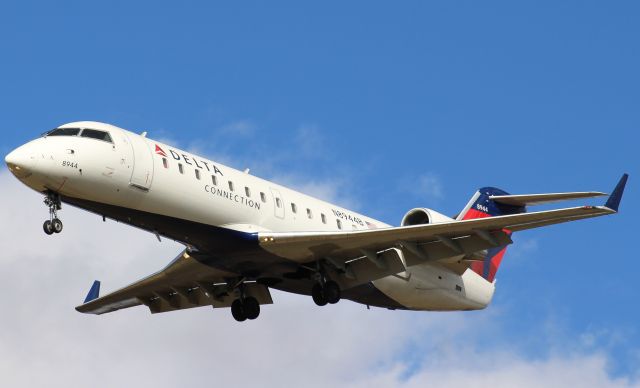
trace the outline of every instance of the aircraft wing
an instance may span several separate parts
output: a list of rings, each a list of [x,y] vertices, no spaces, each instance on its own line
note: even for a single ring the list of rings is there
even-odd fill
[[[585,206],[464,220],[454,220],[447,222],[367,230],[336,232],[292,232],[288,233],[266,232],[259,232],[259,242],[262,248],[281,257],[302,263],[325,259],[335,263],[344,270],[347,262],[362,258],[367,259],[380,267],[389,266],[381,261],[377,253],[398,246],[410,260],[406,260],[407,266],[426,261],[440,260],[471,255],[483,249],[506,245],[512,243],[507,233],[616,213],[627,181],[627,173],[620,180],[604,206]],[[518,201],[544,202],[562,199],[562,194],[528,196]],[[565,198],[576,198],[600,195],[601,193],[587,192],[589,193],[568,193]]]
[[[259,233],[260,245],[266,250],[279,256],[300,262],[310,262],[327,257],[344,257],[351,258],[363,256],[367,251],[377,252],[398,245],[416,245],[420,248],[427,244],[441,244],[457,254],[465,252],[463,242],[470,238],[496,242],[495,246],[501,245],[498,237],[503,229],[511,231],[519,231],[554,224],[616,213],[613,209],[597,206],[584,206],[563,209],[467,220],[369,230],[337,232],[292,232],[288,233],[268,232]],[[425,250],[425,256],[429,256]]]
[[[236,297],[233,293],[234,286],[233,281],[238,278],[238,274],[215,269],[200,263],[185,251],[179,255],[166,267],[162,270],[127,286],[102,297],[98,297],[100,284],[97,280],[88,294],[84,304],[76,307],[77,311],[84,313],[101,314],[140,305],[146,305],[152,313],[158,313],[202,306],[229,307]],[[244,282],[244,294],[255,297],[260,304],[271,304],[272,300],[268,288],[261,284],[253,282]]]

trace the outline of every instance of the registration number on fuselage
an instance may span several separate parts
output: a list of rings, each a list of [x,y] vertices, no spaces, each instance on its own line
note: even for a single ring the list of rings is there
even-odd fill
[[[67,161],[63,161],[62,164],[63,167],[68,167],[77,169],[78,167],[78,163],[76,162]]]

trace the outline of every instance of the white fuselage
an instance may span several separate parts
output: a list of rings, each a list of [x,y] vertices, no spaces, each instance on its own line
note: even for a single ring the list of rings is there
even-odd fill
[[[177,240],[187,245],[196,245],[186,229],[182,234],[165,225],[134,221],[139,214],[157,215],[166,220],[180,220],[250,234],[262,231],[323,231],[354,230],[390,227],[387,224],[221,164],[110,125],[92,122],[79,122],[65,125],[69,127],[92,128],[109,132],[112,142],[76,136],[45,136],[32,141],[17,149],[7,157],[7,162],[15,175],[24,183],[38,192],[52,191],[60,194],[66,202],[111,217],[107,211],[101,212],[99,206],[84,206],[85,203],[105,205],[110,209],[120,209],[118,214],[132,214],[120,218],[125,222]],[[495,287],[470,269],[459,275],[439,265],[427,263],[407,268],[407,272],[373,281],[373,286],[404,308],[419,310],[464,310],[485,308],[491,300]],[[464,288],[464,293],[456,291],[456,284]]]

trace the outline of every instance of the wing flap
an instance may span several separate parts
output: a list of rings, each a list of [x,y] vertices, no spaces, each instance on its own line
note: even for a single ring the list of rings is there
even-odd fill
[[[143,305],[147,306],[152,314],[205,306],[211,306],[214,308],[229,308],[237,296],[229,292],[227,284],[209,284],[200,282],[198,286],[181,293],[174,290],[166,293],[154,293],[154,296],[143,298],[141,300]],[[269,304],[273,303],[270,293],[267,287],[258,283],[253,282],[244,284],[244,292],[245,296],[254,296],[260,305]]]
[[[379,252],[367,251],[361,256],[341,264],[332,256],[331,261],[344,275],[337,278],[342,288],[346,289],[388,276],[404,272],[408,267],[428,262],[440,261],[440,264],[467,268],[469,262],[475,260],[481,260],[477,253],[496,246],[505,246],[513,243],[509,235],[502,231],[492,233],[491,241],[477,235],[473,235],[455,239],[450,242],[455,245],[450,246],[440,241],[420,244],[404,241],[398,244],[400,248],[390,248]]]
[[[338,265],[342,270],[345,276],[336,278],[339,282],[342,289],[348,289],[375,280],[402,272],[406,270],[405,259],[403,252],[399,249],[395,248],[391,248],[380,252],[368,252],[363,256],[350,261],[342,266]]]

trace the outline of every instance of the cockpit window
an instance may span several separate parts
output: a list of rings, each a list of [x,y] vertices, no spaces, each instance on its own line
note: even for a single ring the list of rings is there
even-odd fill
[[[79,136],[83,137],[96,139],[101,140],[112,143],[112,140],[108,132],[98,130],[90,129],[83,129],[81,135]]]
[[[77,136],[81,129],[77,128],[58,128],[46,133],[45,137],[46,136]]]

